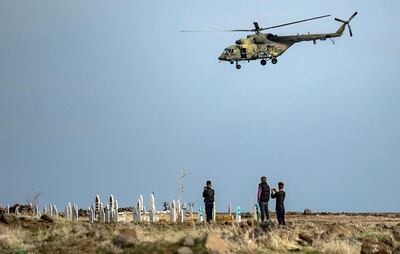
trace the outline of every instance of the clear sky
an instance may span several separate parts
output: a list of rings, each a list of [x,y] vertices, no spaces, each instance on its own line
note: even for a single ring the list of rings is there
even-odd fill
[[[260,176],[266,175],[272,187],[279,181],[286,182],[287,210],[342,211],[400,211],[400,84],[399,80],[400,38],[400,1],[311,1],[269,1],[265,0],[233,1],[228,0],[178,1],[28,1],[0,0],[0,204],[24,203],[25,197],[41,190],[40,204],[51,202],[62,208],[69,200],[84,208],[92,203],[97,193],[104,199],[112,192],[122,206],[132,205],[142,192],[148,205],[149,192],[155,191],[157,205],[179,197],[177,172],[184,167],[191,173],[185,179],[184,200],[202,204],[201,192],[207,178],[212,180],[215,188],[218,211],[226,210],[230,201],[247,211],[255,201]],[[224,48],[246,33],[179,33],[183,29],[233,29],[252,28],[252,21],[268,26],[331,13],[330,18],[272,30],[278,34],[335,32],[340,25],[333,17],[347,19],[355,10],[360,13],[352,22],[354,37],[350,38],[347,30],[334,46],[329,40],[317,43],[307,42],[295,45],[280,57],[278,65],[261,66],[259,62],[243,63],[240,72],[228,63],[218,63],[217,58]]]

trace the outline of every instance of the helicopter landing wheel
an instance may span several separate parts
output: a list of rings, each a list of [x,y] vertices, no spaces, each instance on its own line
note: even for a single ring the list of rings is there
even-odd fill
[[[277,64],[278,63],[278,59],[276,58],[272,58],[271,62],[273,63],[271,64]]]
[[[237,70],[241,69],[241,65],[240,64],[236,64],[236,69],[239,69]]]
[[[267,61],[264,59],[263,59],[260,61],[261,65],[264,65],[262,66],[266,65]]]

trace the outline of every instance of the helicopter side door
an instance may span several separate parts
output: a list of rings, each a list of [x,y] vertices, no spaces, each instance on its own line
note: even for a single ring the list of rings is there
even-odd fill
[[[247,59],[247,52],[246,48],[242,48],[244,47],[240,48],[240,57],[243,59]]]

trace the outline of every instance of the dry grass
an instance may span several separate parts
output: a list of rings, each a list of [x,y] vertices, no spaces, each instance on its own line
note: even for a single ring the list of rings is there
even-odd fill
[[[274,226],[270,232],[257,233],[257,227],[245,223],[241,225],[223,225],[219,224],[203,225],[198,225],[194,223],[178,224],[159,223],[153,224],[145,223],[138,225],[130,223],[106,224],[90,224],[86,222],[72,223],[60,219],[53,223],[32,220],[20,221],[12,225],[5,225],[0,223],[0,253],[22,251],[29,253],[117,253],[124,251],[113,244],[113,239],[121,229],[136,229],[141,248],[152,248],[157,245],[157,253],[162,253],[165,246],[165,253],[173,253],[175,252],[170,250],[175,248],[182,238],[189,235],[201,242],[205,235],[212,232],[224,240],[230,251],[234,253],[286,253],[290,251],[298,251],[302,253],[316,253],[351,254],[360,252],[362,241],[365,237],[372,236],[378,239],[393,239],[390,227],[400,223],[400,218],[353,216],[306,216],[298,215],[288,217],[288,225],[284,227]],[[299,238],[299,233],[309,234],[313,240],[313,244],[305,244]],[[394,242],[397,247],[400,243]]]
[[[22,228],[11,228],[0,223],[0,250],[27,250],[33,247],[34,246],[29,243],[29,232],[21,229]]]

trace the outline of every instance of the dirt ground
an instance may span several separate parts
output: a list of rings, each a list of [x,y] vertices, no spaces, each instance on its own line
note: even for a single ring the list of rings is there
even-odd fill
[[[155,223],[137,223],[125,222],[102,224],[97,223],[91,224],[84,220],[77,222],[68,222],[61,218],[38,219],[27,216],[23,216],[17,219],[12,215],[1,215],[0,230],[0,253],[339,253],[395,253],[400,245],[400,214],[319,214],[305,215],[297,213],[287,214],[287,226],[276,226],[276,220],[272,218],[272,223],[257,224],[252,218],[244,218],[243,222],[238,225],[229,220],[219,220],[215,223],[201,225],[189,220],[182,224],[171,224],[163,221]],[[218,214],[218,218],[226,218],[227,215]],[[374,248],[383,252],[373,252]]]

